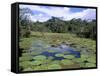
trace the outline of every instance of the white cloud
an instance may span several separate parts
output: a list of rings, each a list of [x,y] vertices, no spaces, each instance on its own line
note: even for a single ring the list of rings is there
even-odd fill
[[[43,13],[32,15],[30,15],[30,18],[34,21],[41,21],[42,22],[47,20],[51,18],[51,16],[57,17],[61,17],[65,20],[70,20],[74,18],[79,18],[88,20],[89,19],[95,19],[96,17],[96,10],[94,9],[86,9],[82,11],[78,12],[72,12],[70,9],[72,8],[64,7],[54,7],[50,6],[49,8],[44,6],[38,6],[34,5],[36,6],[30,5],[20,5],[20,8],[28,8],[32,10],[33,11],[38,11],[43,12]],[[44,12],[45,14],[46,15],[43,14]]]

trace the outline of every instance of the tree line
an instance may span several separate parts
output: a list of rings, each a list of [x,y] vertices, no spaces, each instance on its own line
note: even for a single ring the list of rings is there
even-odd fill
[[[96,40],[96,29],[97,31],[96,26],[96,21],[95,19],[91,20],[83,20],[79,18],[80,19],[76,19],[74,18],[70,20],[66,21],[56,17],[52,17],[52,18],[44,22],[38,22],[40,21],[35,22],[31,21],[27,15],[25,15],[27,12],[27,10],[29,11],[29,9],[26,8],[26,9],[20,9],[19,23],[20,31],[20,37],[29,37],[31,33],[31,31],[39,32],[43,32],[58,33],[71,33],[75,34],[80,37],[94,39],[92,40]],[[29,12],[28,13],[29,13],[33,14],[32,13],[31,11]]]

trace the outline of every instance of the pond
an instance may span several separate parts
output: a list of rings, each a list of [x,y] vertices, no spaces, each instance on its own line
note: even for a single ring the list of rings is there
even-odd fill
[[[90,50],[84,46],[85,47],[76,46],[76,47],[71,44],[63,42],[55,45],[56,44],[49,44],[48,42],[41,40],[33,40],[31,47],[26,52],[22,53],[22,57],[20,57],[20,66],[23,70],[24,71],[28,69],[29,70],[43,70],[56,69],[60,69],[75,68],[93,67],[97,65],[95,64],[96,62],[95,54],[90,51],[92,50]],[[75,43],[74,45],[76,45]]]
[[[75,48],[69,46],[65,44],[63,44],[63,43],[56,46],[52,46],[52,45],[46,43],[46,42],[39,40],[38,41],[34,41],[30,49],[30,51],[35,53],[36,51],[37,53],[37,55],[43,55],[47,57],[53,57],[54,60],[60,60],[65,59],[64,56],[66,56],[66,57],[70,55],[76,56],[74,57],[76,58],[80,58],[80,52],[76,51]],[[59,56],[60,53],[61,56]],[[36,55],[35,54],[35,56],[36,56]]]

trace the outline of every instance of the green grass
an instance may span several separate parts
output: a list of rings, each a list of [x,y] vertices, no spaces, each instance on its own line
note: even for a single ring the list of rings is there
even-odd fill
[[[95,52],[96,48],[95,50],[96,46],[96,41],[90,39],[77,37],[76,35],[68,33],[44,33],[44,35],[45,37],[42,36],[40,32],[32,32],[32,35],[30,36],[34,37],[34,35],[36,35],[40,37],[39,39],[41,39],[46,41],[51,44],[58,44],[64,42],[70,43],[74,43],[75,45],[79,47],[84,47],[82,46],[87,47],[89,48],[87,49],[90,49]],[[36,38],[37,38],[37,37],[36,36]]]

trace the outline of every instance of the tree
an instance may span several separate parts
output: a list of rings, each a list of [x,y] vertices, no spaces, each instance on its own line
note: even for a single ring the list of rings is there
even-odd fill
[[[31,22],[28,15],[26,14],[30,13],[31,14],[32,13],[30,9],[26,8],[22,8],[24,9],[20,9],[19,20],[19,28],[20,26],[19,31],[19,36],[22,37],[29,37],[31,33],[30,26],[31,26]]]

